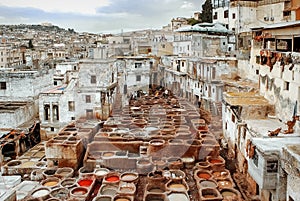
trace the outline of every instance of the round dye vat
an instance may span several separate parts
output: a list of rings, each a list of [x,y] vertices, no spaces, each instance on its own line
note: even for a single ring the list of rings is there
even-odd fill
[[[35,166],[36,162],[31,161],[27,161],[23,163],[19,166],[22,168],[28,168],[34,166]]]
[[[66,178],[68,179],[64,179],[61,183],[62,186],[68,188],[69,188],[73,187],[76,183],[76,179],[74,178]]]
[[[104,195],[108,195],[113,196],[118,192],[114,189],[106,189],[102,191],[101,194]]]
[[[205,181],[201,181],[200,184],[202,187],[206,188],[210,187],[208,188],[216,188],[217,186],[217,184],[215,182],[206,180]]]
[[[236,196],[236,192],[235,194],[234,192],[225,190],[226,191],[224,191],[220,194],[224,197],[227,197]]]
[[[113,200],[115,201],[132,201],[128,198],[117,198],[115,199]]]
[[[224,179],[228,177],[229,173],[225,171],[220,171],[222,172],[213,172],[213,176],[218,179]]]
[[[130,173],[125,173],[121,175],[121,180],[125,182],[133,182],[137,180],[138,178],[138,174]]]
[[[215,196],[211,194],[207,194],[202,197],[206,198],[215,198]]]
[[[124,186],[126,187],[120,187],[120,192],[123,193],[127,193],[131,194],[135,192],[135,189],[134,188],[129,186]]]
[[[37,190],[33,192],[31,196],[34,198],[42,198],[49,195],[50,191],[48,189],[40,188],[42,189],[37,189]]]
[[[105,154],[104,152],[102,156],[105,157],[111,157],[115,155],[115,153],[113,152],[105,152]]]
[[[181,184],[174,184],[176,183],[172,184],[168,186],[170,190],[175,191],[182,191],[186,190],[186,189],[185,185]]]
[[[76,188],[72,189],[71,194],[76,195],[74,196],[84,195],[88,193],[88,190],[86,188],[78,187],[74,187]]]
[[[211,176],[210,174],[201,172],[196,175],[199,177],[199,178],[208,180]]]
[[[169,195],[168,196],[169,201],[189,201],[189,199],[185,194],[181,193],[172,193]]]
[[[222,180],[218,181],[218,186],[221,188],[231,188],[233,186],[231,181],[225,180]]]
[[[68,189],[64,188],[57,188],[54,190],[52,190],[51,195],[52,197],[60,199],[65,200],[68,198],[68,193],[69,193]]]
[[[112,199],[112,197],[108,196],[98,196],[100,197],[96,197],[92,200],[95,201],[111,201]]]
[[[110,176],[108,177],[107,178],[106,176],[105,181],[110,182],[118,182],[120,180],[119,176]]]
[[[150,143],[150,145],[155,146],[161,146],[166,142],[164,140],[154,139],[156,140],[151,140]]]
[[[12,166],[19,166],[22,162],[17,160],[13,160],[9,162],[8,161],[7,166],[11,167]]]
[[[58,186],[60,181],[58,178],[54,177],[50,178],[49,178],[41,182],[41,183],[43,186],[52,188]]]
[[[94,180],[88,179],[83,179],[78,181],[79,186],[86,187],[90,187],[92,185],[93,181]]]
[[[108,169],[102,168],[103,169],[99,169],[95,171],[96,176],[103,176],[108,175],[106,174],[110,171]]]
[[[47,181],[49,182],[45,182],[43,185],[43,186],[48,187],[52,187],[58,184],[58,182],[56,181]]]
[[[216,164],[223,163],[223,161],[218,159],[210,159],[210,163]]]
[[[155,193],[164,193],[164,190],[159,188],[152,188],[148,190],[148,192]]]
[[[46,169],[42,172],[45,177],[49,177],[53,176],[56,172],[56,169]]]
[[[65,167],[63,168],[59,168],[56,172],[56,174],[62,177],[71,177],[73,174],[74,170],[71,168]]]
[[[131,181],[137,178],[136,175],[132,175],[129,174],[125,175],[124,175],[121,177],[123,181]]]

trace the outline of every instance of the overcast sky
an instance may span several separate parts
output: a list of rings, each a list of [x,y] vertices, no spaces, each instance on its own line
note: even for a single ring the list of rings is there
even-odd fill
[[[123,31],[127,31],[151,28],[155,29],[163,26],[169,24],[172,18],[181,17],[192,17],[194,12],[201,10],[204,0],[0,0],[0,24],[39,24],[45,22],[49,22],[64,28],[73,28],[79,32],[108,33],[119,33],[123,28]]]

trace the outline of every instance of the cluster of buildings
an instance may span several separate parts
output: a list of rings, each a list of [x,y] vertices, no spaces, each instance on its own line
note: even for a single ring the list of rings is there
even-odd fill
[[[213,124],[222,121],[222,133],[220,137],[221,146],[227,153],[229,162],[234,163],[235,177],[243,196],[249,200],[278,201],[288,200],[293,201],[300,200],[299,187],[300,155],[299,146],[300,120],[300,3],[296,0],[247,0],[243,1],[229,0],[213,0],[213,23],[200,23],[192,26],[187,24],[187,20],[183,18],[173,19],[170,25],[160,30],[146,30],[122,33],[114,35],[103,35],[87,33],[77,33],[72,30],[66,30],[53,26],[29,25],[1,25],[0,42],[0,89],[1,113],[0,126],[4,135],[10,129],[17,128],[29,122],[40,122],[42,138],[47,139],[56,134],[65,126],[71,122],[83,118],[104,121],[141,94],[146,95],[149,91],[165,89],[170,90],[173,94],[209,111],[214,118]]]

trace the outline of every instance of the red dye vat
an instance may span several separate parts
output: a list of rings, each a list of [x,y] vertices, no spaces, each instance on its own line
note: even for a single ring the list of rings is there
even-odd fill
[[[91,186],[91,185],[93,182],[93,180],[89,179],[82,179],[84,180],[80,180],[78,183],[79,185],[83,187],[87,187]]]
[[[121,179],[117,176],[110,176],[109,178],[108,176],[105,180],[109,182],[116,182],[120,180]]]
[[[221,163],[222,163],[222,161],[218,159],[211,159],[210,162],[214,164]]]
[[[198,173],[198,177],[201,178],[208,180],[211,176],[210,174],[206,173]]]

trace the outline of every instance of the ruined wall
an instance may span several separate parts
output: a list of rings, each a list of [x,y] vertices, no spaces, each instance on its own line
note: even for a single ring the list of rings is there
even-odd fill
[[[33,102],[32,102],[25,103],[27,102],[20,104],[15,104],[13,103],[9,105],[12,105],[11,109],[2,109],[0,113],[0,127],[3,128],[15,128],[28,121],[34,118],[36,113],[37,113],[35,106]]]

